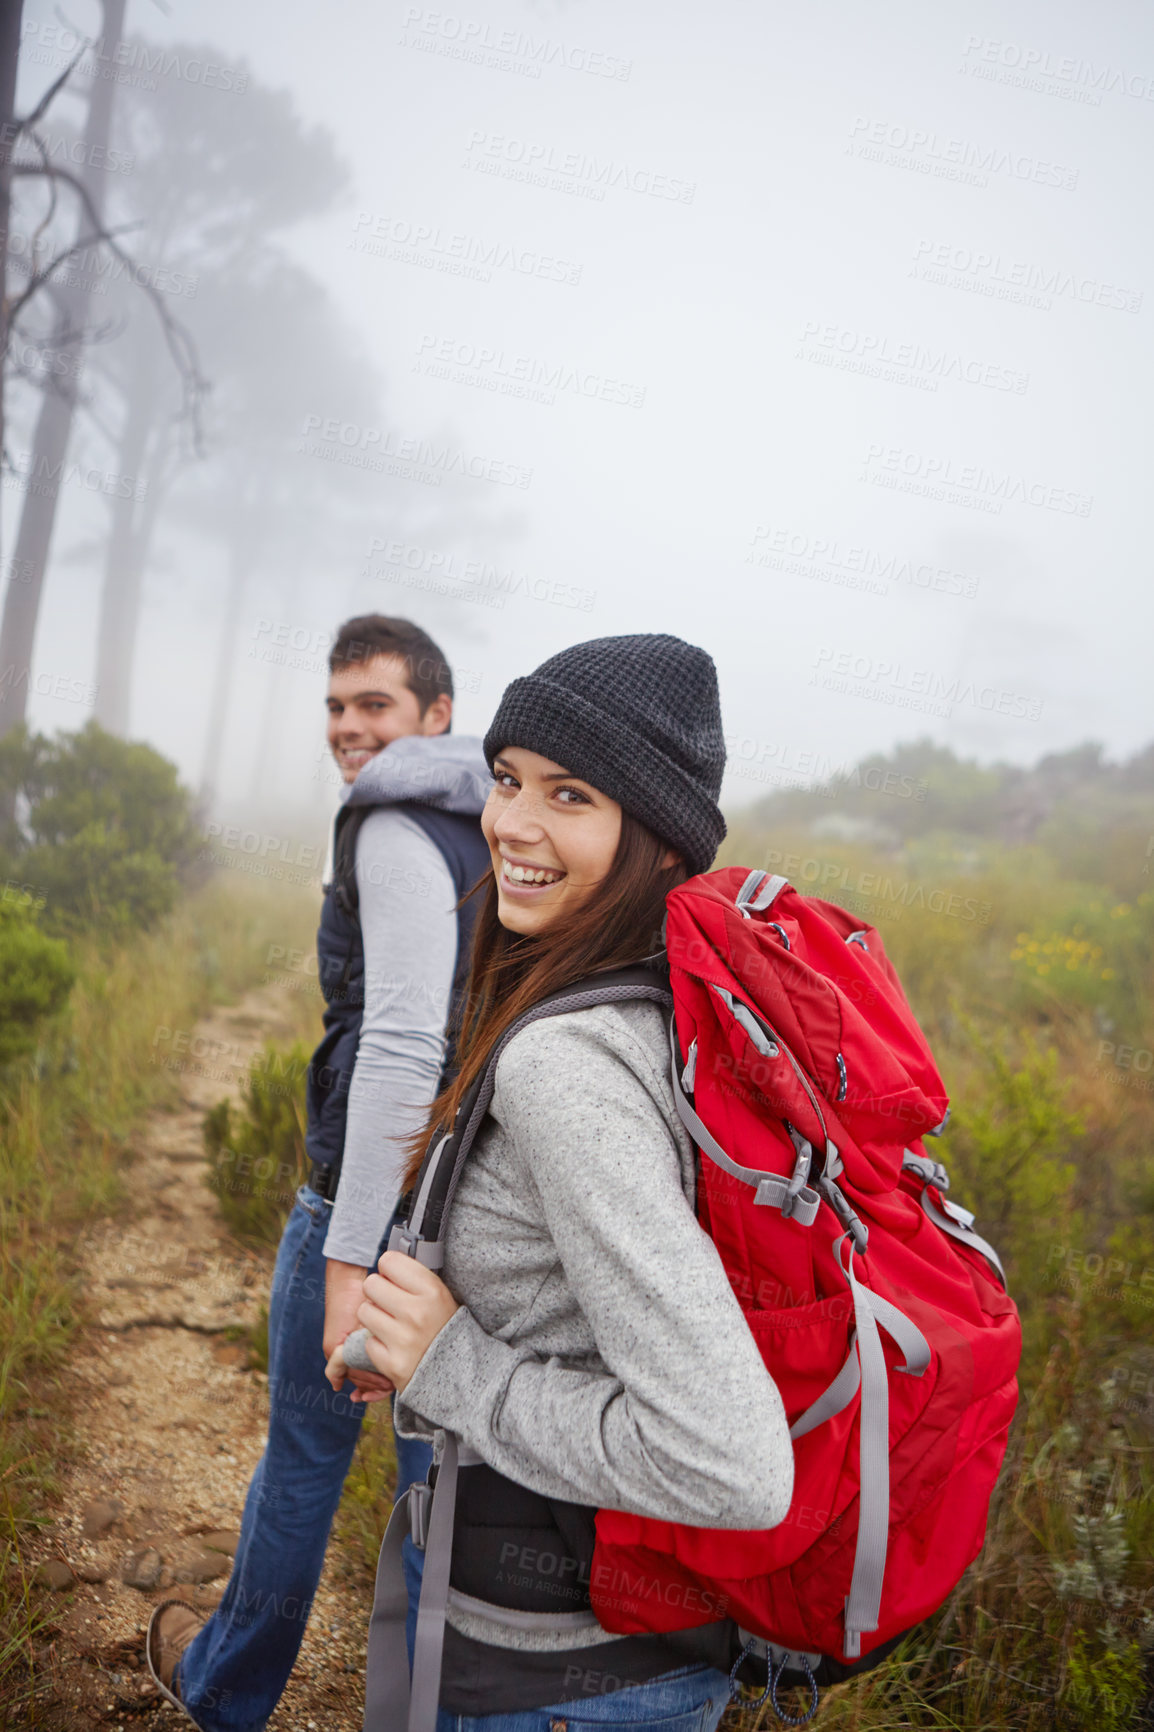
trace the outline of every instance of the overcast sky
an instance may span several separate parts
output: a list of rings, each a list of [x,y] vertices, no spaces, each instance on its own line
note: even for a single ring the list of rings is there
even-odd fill
[[[293,595],[247,607],[245,633],[325,631],[353,607],[406,613],[429,623],[461,672],[457,727],[482,732],[506,682],[571,641],[620,632],[671,631],[705,646],[718,662],[731,755],[730,804],[922,734],[979,758],[1025,762],[1092,737],[1125,755],[1151,738],[1150,330],[1154,309],[1154,18],[1139,3],[863,4],[568,0],[462,0],[458,11],[362,0],[129,0],[129,26],[159,40],[213,43],[224,65],[291,92],[304,120],[329,127],[352,172],[352,196],[289,243],[328,284],[386,380],[381,416],[370,426],[325,393],[285,435],[300,463],[415,464],[400,484],[367,467],[365,500],[380,499],[379,548],[344,548]],[[189,555],[179,580],[152,578],[132,724],[197,775],[222,572]],[[324,676],[304,669],[278,681],[250,657],[236,699],[229,791],[241,796],[276,740],[269,778],[287,791],[319,713]],[[37,659],[82,660],[92,642],[92,579],[81,564],[50,574]],[[437,526],[433,440],[473,513],[482,529]],[[39,47],[63,11],[28,0]],[[76,714],[43,698],[36,721],[73,727]],[[26,94],[51,77],[47,57],[23,69]],[[204,89],[205,103],[245,103],[243,89]],[[91,30],[98,8],[76,0],[67,19]],[[268,727],[268,703],[285,707],[284,728]]]

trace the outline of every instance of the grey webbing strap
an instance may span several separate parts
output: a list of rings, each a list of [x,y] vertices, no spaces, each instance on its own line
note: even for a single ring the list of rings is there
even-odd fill
[[[850,1349],[847,1358],[833,1380],[790,1429],[790,1437],[795,1440],[813,1430],[846,1408],[857,1393],[862,1378],[856,1348],[857,1335],[855,1330],[851,1335]]]
[[[822,1393],[790,1428],[790,1437],[795,1440],[815,1429],[844,1410],[856,1396],[861,1380],[860,1364],[856,1348],[857,1330],[851,1333],[850,1350],[840,1370]],[[931,1361],[929,1343],[919,1328],[896,1307],[870,1290],[870,1305],[879,1323],[896,1342],[903,1352],[905,1364],[896,1369],[919,1377]]]
[[[894,1369],[919,1378],[931,1362],[931,1351],[928,1341],[920,1328],[895,1305],[871,1289],[869,1293],[869,1305],[878,1323],[891,1337],[902,1351],[905,1363]]]
[[[919,1376],[930,1363],[930,1345],[917,1325],[889,1301],[858,1282],[854,1269],[854,1239],[848,1231],[832,1247],[851,1291],[854,1305],[861,1388],[861,1405],[859,1421],[860,1479],[858,1531],[853,1572],[845,1609],[845,1658],[860,1658],[862,1634],[877,1629],[887,1553],[890,1502],[889,1457],[888,1375],[878,1325],[891,1335],[903,1353],[905,1363],[900,1369]],[[845,1366],[815,1407],[819,1407],[847,1373]],[[831,1406],[815,1423],[840,1409]],[[841,1247],[849,1240],[848,1256],[843,1260]]]
[[[876,1319],[871,1303],[874,1295],[857,1281],[853,1268],[854,1248],[852,1237],[846,1232],[832,1247],[849,1285],[853,1300],[861,1371],[861,1405],[859,1418],[860,1484],[857,1540],[850,1589],[845,1604],[845,1659],[860,1658],[862,1633],[877,1630],[888,1543],[890,1496],[888,1418],[888,1375]],[[848,1262],[842,1260],[841,1246],[849,1240]]]
[[[405,1629],[408,1600],[402,1564],[402,1541],[409,1528],[407,1497],[395,1504],[381,1551],[368,1644],[364,1732],[436,1732],[446,1609],[448,1600],[457,1486],[458,1446],[454,1434],[446,1431],[432,1503],[418,1612],[410,1688]]]
[[[735,899],[738,908],[747,919],[750,912],[762,912],[770,906],[782,889],[788,885],[789,880],[781,875],[772,876],[760,869],[755,869],[750,872],[740,888]]]
[[[778,1044],[767,1035],[751,1010],[724,988],[713,984],[713,990],[722,1000],[743,1029],[759,1053],[769,1057],[777,1057],[780,1051]]]
[[[738,1180],[755,1188],[754,1203],[782,1208],[790,1197],[790,1181],[783,1177],[740,1165],[731,1159],[708,1130],[687,1099],[681,1084],[680,1063],[675,1026],[671,1018],[670,1037],[672,1055],[671,1074],[673,1091],[678,1114],[690,1135],[708,1158]],[[816,1191],[806,1185],[795,1194],[790,1218],[802,1226],[810,1226],[816,1218],[821,1200]]]
[[[943,1164],[905,1149],[903,1156],[903,1170],[912,1173],[923,1182],[921,1201],[924,1212],[943,1232],[979,1252],[993,1266],[1005,1288],[1006,1276],[999,1255],[991,1244],[973,1230],[974,1214],[943,1197],[941,1211],[929,1196],[927,1187],[932,1184],[942,1193],[948,1188],[949,1180]]]
[[[415,1634],[412,1689],[407,1732],[435,1732],[439,1703],[442,1655],[456,1505],[458,1456],[456,1436],[446,1431],[432,1503]],[[394,1728],[382,1728],[380,1732],[394,1732]]]
[[[408,1220],[397,1224],[391,1231],[388,1248],[403,1250],[427,1266],[439,1268],[443,1265],[443,1252],[439,1241],[427,1241],[419,1237],[429,1199],[434,1189],[440,1164],[451,1141],[452,1132],[445,1132],[436,1145],[421,1180]]]
[[[500,1606],[450,1588],[448,1598],[449,1604],[463,1612],[482,1616],[489,1621],[513,1629],[529,1632],[544,1630],[580,1631],[600,1627],[597,1615],[592,1610],[568,1613],[552,1612],[530,1612]]]
[[[973,1230],[968,1223],[974,1217],[945,1199],[943,1205],[951,1218],[939,1211],[929,1196],[928,1191],[923,1190],[921,1202],[923,1209],[929,1218],[945,1233],[979,1252],[995,1269],[1004,1288],[1006,1284],[1005,1272],[998,1254],[991,1244]],[[964,1217],[960,1221],[958,1215]]]
[[[949,1189],[949,1174],[942,1163],[927,1156],[919,1156],[906,1148],[903,1152],[902,1170],[914,1174],[924,1184],[932,1184],[944,1192]]]
[[[506,1046],[523,1028],[538,1020],[601,1004],[642,999],[670,1006],[673,997],[667,986],[654,980],[618,982],[603,986],[593,983],[550,998],[531,1008],[507,1029],[488,1058],[466,1123],[456,1140],[452,1164],[441,1209],[438,1236],[432,1239],[426,1228],[426,1216],[437,1191],[442,1166],[454,1144],[454,1132],[448,1131],[441,1136],[425,1162],[408,1220],[393,1227],[387,1248],[401,1250],[429,1268],[439,1269],[444,1265],[441,1241],[462,1169],[492,1101],[498,1062]]]
[[[406,1631],[408,1596],[402,1561],[402,1542],[410,1530],[408,1492],[394,1503],[379,1557],[368,1641],[365,1692],[364,1732],[400,1732],[408,1724],[410,1687]]]
[[[751,896],[764,879],[766,873],[761,869],[751,869],[738,891],[735,900],[736,907],[744,912],[746,906]]]

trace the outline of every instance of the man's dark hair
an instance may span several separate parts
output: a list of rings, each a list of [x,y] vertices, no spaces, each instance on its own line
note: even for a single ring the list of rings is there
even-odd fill
[[[403,660],[407,684],[417,700],[422,717],[438,695],[453,697],[452,672],[440,648],[420,627],[404,619],[371,614],[350,619],[339,627],[329,655],[330,672],[337,672],[380,656],[396,657]]]

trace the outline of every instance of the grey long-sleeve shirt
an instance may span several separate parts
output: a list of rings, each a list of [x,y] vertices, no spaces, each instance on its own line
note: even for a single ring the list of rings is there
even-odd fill
[[[357,837],[356,864],[360,922],[365,962],[365,1006],[355,1065],[350,1084],[341,1177],[324,1246],[324,1256],[369,1268],[375,1266],[379,1244],[399,1195],[406,1156],[405,1139],[423,1125],[438,1084],[457,953],[457,895],[452,876],[438,848],[400,806],[375,809],[365,820]]]
[[[498,1471],[542,1494],[695,1525],[744,1528],[772,1526],[786,1516],[792,1494],[793,1454],[781,1397],[761,1358],[715,1248],[694,1215],[695,1152],[677,1117],[667,1073],[668,1047],[664,1018],[656,1006],[639,1002],[591,1009],[536,1022],[514,1037],[499,1060],[492,1109],[463,1170],[447,1227],[443,1276],[462,1306],[434,1339],[396,1405],[395,1424],[404,1436],[450,1428]],[[464,1634],[499,1646],[576,1647],[606,1637],[561,1631],[544,1643],[450,1607],[449,1619]]]

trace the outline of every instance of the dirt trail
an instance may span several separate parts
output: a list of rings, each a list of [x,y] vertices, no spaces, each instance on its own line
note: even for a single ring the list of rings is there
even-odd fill
[[[38,1596],[58,1629],[37,1692],[33,1725],[58,1732],[100,1725],[170,1732],[188,1722],[156,1695],[142,1661],[142,1634],[155,1601],[177,1595],[207,1608],[222,1594],[249,1478],[264,1445],[265,1379],[245,1369],[247,1353],[229,1334],[256,1321],[267,1294],[272,1258],[246,1254],[226,1235],[205,1178],[202,1114],[225,1094],[234,1096],[263,1040],[290,1036],[274,990],[265,988],[204,1019],[170,1062],[180,1073],[182,1104],[176,1112],[153,1113],[141,1127],[129,1180],[132,1202],[123,1219],[102,1223],[83,1245],[93,1326],[80,1336],[62,1396],[75,1416],[83,1457],[64,1474],[60,1518],[43,1533],[30,1561],[69,1584]],[[281,1732],[360,1732],[366,1603],[364,1593],[334,1582],[326,1569],[294,1676],[270,1726]]]

